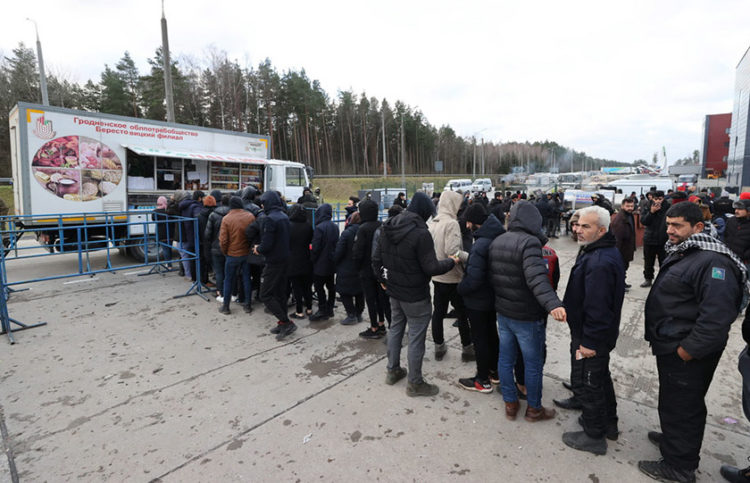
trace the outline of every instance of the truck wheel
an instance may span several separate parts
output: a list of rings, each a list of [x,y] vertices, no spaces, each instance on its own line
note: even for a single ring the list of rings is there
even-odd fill
[[[137,261],[145,263],[149,263],[157,261],[159,246],[154,240],[147,240],[148,250],[148,259],[146,259],[146,253],[142,244],[129,247],[128,250],[130,256]],[[130,240],[134,243],[140,242],[140,240]]]

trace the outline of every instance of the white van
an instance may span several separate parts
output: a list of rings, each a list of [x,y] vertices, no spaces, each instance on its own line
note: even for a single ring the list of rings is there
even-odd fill
[[[452,179],[447,182],[444,188],[444,191],[463,191],[461,192],[471,191],[472,187],[472,181],[469,179]]]
[[[472,186],[472,191],[477,192],[485,192],[485,193],[493,191],[492,181],[488,178],[481,178],[475,180]]]

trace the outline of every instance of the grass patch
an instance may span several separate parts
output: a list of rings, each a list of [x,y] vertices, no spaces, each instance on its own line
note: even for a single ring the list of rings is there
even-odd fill
[[[8,213],[13,214],[15,213],[14,209],[13,186],[0,186],[0,198],[7,206],[9,210]]]

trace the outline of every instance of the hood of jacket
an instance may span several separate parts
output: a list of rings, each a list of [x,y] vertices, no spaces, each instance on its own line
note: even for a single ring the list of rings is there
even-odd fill
[[[275,191],[267,191],[261,196],[260,201],[263,207],[263,211],[267,214],[274,210],[282,210],[283,212],[281,199]]]
[[[449,220],[456,220],[459,210],[462,206],[464,198],[460,193],[452,191],[447,191],[442,194],[437,209],[437,215],[434,219],[434,221]]]
[[[390,218],[383,223],[383,234],[395,245],[399,244],[411,232],[416,228],[426,228],[426,223],[418,214],[408,210],[392,218]]]
[[[503,225],[499,220],[494,214],[490,214],[480,228],[475,231],[473,235],[475,239],[482,238],[486,238],[493,239],[502,234],[506,231]]]
[[[413,197],[406,211],[414,213],[419,216],[425,223],[430,217],[435,215],[435,206],[428,196],[424,193],[418,191]]]
[[[378,216],[378,204],[371,200],[363,200],[359,205],[359,209],[361,221],[363,223],[372,221],[376,221]]]
[[[175,203],[179,205],[181,202],[190,196],[190,192],[183,190],[177,190],[179,191],[175,191],[173,198]]]
[[[307,218],[304,207],[299,204],[294,204],[289,210],[288,215],[290,222],[306,222]]]
[[[315,216],[315,224],[317,225],[323,222],[332,220],[332,208],[330,204],[325,203],[316,209]]]
[[[223,217],[225,215],[230,211],[230,207],[222,205],[217,207],[213,210],[213,213],[215,213]]]
[[[258,192],[257,188],[251,185],[244,188],[241,192],[241,197],[244,202],[250,202],[254,201],[255,197],[257,196]]]
[[[510,214],[510,218],[508,231],[522,231],[539,238],[543,245],[547,242],[547,238],[542,233],[542,217],[539,211],[534,205],[527,201],[521,200],[516,203],[511,209]]]

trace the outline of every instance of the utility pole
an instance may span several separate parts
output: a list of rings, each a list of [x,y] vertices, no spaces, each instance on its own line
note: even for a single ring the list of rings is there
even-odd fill
[[[484,145],[483,136],[481,139],[481,171],[482,175],[485,175],[485,158]]]
[[[161,23],[163,64],[164,72],[165,91],[167,114],[167,122],[175,122],[175,113],[173,95],[173,88],[171,70],[171,66],[168,39],[167,23],[164,11],[164,0],[162,0],[162,14]]]
[[[405,146],[405,135],[403,118],[403,114],[401,114],[401,179],[402,187],[406,188],[405,187],[406,183],[405,182],[405,157],[406,153]]]
[[[33,23],[35,28],[36,38],[37,56],[40,79],[40,85],[42,100],[42,104],[45,106],[49,106],[48,92],[43,58],[42,51],[41,43],[39,37],[37,23],[32,18],[27,18],[27,20]]]
[[[472,136],[473,146],[473,152],[472,173],[472,178],[475,179],[476,177],[476,147],[475,136]]]
[[[384,119],[385,112],[382,108],[381,115],[381,127],[382,133],[383,155],[383,177],[386,178],[387,176],[387,168],[386,151],[387,153],[386,146],[386,137]]]

